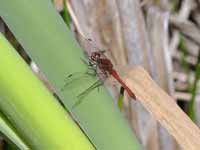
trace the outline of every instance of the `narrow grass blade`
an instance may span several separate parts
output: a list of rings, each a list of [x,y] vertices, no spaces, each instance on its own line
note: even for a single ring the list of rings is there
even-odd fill
[[[196,121],[196,116],[195,111],[196,113],[195,108],[195,100],[198,90],[198,82],[200,78],[200,63],[198,62],[196,66],[195,77],[191,90],[191,96],[192,94],[191,99],[189,105],[189,112],[188,114],[192,121],[193,120],[195,123]]]
[[[62,12],[61,13],[63,19],[67,25],[69,27],[70,27],[71,19],[70,15],[67,8],[66,0],[63,0],[63,7],[64,7]]]
[[[12,126],[9,123],[1,113],[0,114],[0,132],[14,144],[19,148],[22,150],[28,150],[30,149],[22,140],[16,133]]]

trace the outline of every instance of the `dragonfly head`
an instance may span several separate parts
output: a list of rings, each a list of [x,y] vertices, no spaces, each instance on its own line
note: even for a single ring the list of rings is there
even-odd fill
[[[91,60],[94,61],[96,61],[100,59],[101,54],[97,52],[92,52],[91,56]]]

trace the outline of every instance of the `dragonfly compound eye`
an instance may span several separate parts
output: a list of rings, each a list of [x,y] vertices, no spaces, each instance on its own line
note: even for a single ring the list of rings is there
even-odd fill
[[[98,60],[100,58],[100,54],[96,52],[93,52],[91,55],[91,59],[94,61]]]

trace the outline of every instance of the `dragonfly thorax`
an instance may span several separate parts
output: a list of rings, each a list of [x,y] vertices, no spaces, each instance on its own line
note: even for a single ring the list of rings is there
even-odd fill
[[[101,53],[97,52],[93,52],[91,55],[91,59],[94,63],[95,61],[95,63],[101,71],[105,73],[106,72],[111,73],[113,70],[113,65],[109,59],[102,57],[100,56],[102,56]]]

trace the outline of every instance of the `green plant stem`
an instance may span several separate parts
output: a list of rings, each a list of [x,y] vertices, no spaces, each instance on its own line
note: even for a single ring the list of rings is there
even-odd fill
[[[196,66],[195,77],[192,88],[191,89],[191,96],[192,94],[191,99],[189,105],[189,116],[191,119],[192,120],[195,122],[196,122],[195,105],[195,99],[197,94],[198,88],[198,82],[200,78],[200,64],[199,60],[200,62],[200,58],[199,56],[198,62]]]
[[[62,16],[63,20],[64,20],[68,27],[70,27],[71,19],[69,12],[67,7],[66,0],[63,0],[63,8],[64,6],[62,13],[61,12]]]
[[[90,150],[94,149],[89,142],[85,137],[80,130],[71,119],[57,101],[42,83],[35,77],[30,69],[23,60],[11,46],[1,33],[0,35],[0,101],[0,109],[8,119],[9,121],[16,130],[18,134],[23,140],[31,149],[44,150],[70,150]]]
[[[118,98],[118,107],[121,112],[123,108],[123,106],[124,92],[124,88],[122,86],[120,89],[120,94]]]

